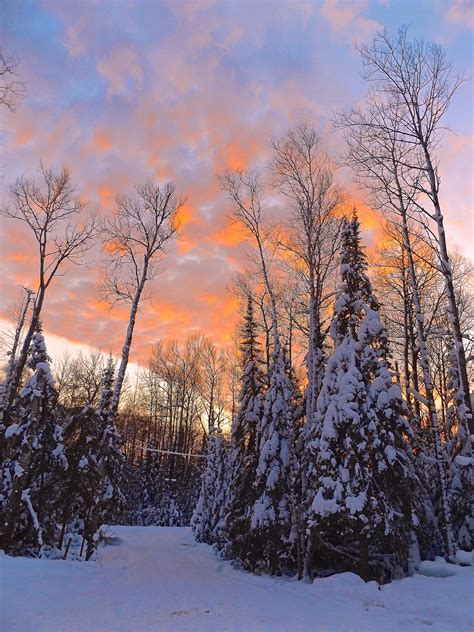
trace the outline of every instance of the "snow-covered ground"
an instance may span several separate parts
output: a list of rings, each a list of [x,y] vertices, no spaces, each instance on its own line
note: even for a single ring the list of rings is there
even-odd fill
[[[318,631],[343,632],[431,630],[460,632],[474,629],[473,608],[472,604],[474,568],[448,567],[455,574],[442,578],[419,575],[378,588],[375,583],[366,584],[355,575],[349,573],[317,580],[311,585],[280,579],[254,576],[234,569],[216,558],[211,548],[194,543],[190,530],[185,528],[169,528],[113,527],[112,531],[122,540],[121,545],[103,548],[97,562],[50,561],[0,556],[1,598],[0,627],[3,632],[21,631],[76,632],[197,630],[212,631]],[[436,573],[440,564],[430,563],[425,571]]]

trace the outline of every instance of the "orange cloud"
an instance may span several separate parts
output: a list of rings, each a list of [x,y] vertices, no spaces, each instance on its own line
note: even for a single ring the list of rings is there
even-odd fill
[[[112,141],[110,137],[106,133],[99,131],[95,131],[93,138],[93,144],[94,148],[100,151],[104,152],[109,150],[112,145]]]
[[[105,208],[109,208],[113,202],[114,197],[114,193],[108,185],[104,184],[99,186],[98,191],[101,206]]]
[[[248,238],[242,226],[237,222],[231,222],[229,221],[225,227],[217,231],[211,233],[206,236],[206,240],[213,243],[217,243],[222,246],[227,247],[234,247],[240,244]]]

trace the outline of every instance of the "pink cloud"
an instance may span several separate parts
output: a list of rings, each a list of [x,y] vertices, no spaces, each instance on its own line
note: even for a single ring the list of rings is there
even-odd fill
[[[474,5],[472,0],[451,0],[451,1],[445,13],[445,18],[447,22],[472,29],[474,29]]]
[[[135,84],[135,87],[141,88],[143,80],[143,72],[136,53],[130,48],[125,45],[110,52],[97,62],[97,71],[106,79],[108,86],[108,96],[132,96],[131,83]]]
[[[349,42],[356,40],[361,41],[365,41],[369,39],[379,30],[383,28],[377,21],[367,18],[363,14],[369,7],[369,2],[366,0],[325,0],[320,8],[320,14],[328,22],[334,33],[334,35]]]

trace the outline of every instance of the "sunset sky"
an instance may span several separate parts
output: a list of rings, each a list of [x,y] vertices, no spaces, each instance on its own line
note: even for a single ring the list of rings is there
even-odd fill
[[[305,119],[320,128],[332,153],[342,150],[342,139],[331,131],[330,122],[335,109],[356,104],[364,92],[354,40],[365,42],[386,24],[392,31],[404,24],[412,24],[411,33],[444,44],[457,72],[472,76],[474,15],[471,0],[319,0],[304,2],[298,0],[86,1],[0,0],[0,46],[20,60],[20,71],[27,95],[14,113],[1,112],[1,203],[6,204],[8,184],[23,173],[33,178],[40,159],[53,166],[68,165],[81,194],[89,200],[89,207],[104,215],[114,209],[114,198],[150,176],[159,182],[174,180],[180,193],[187,196],[181,239],[168,255],[164,271],[154,283],[152,299],[141,308],[131,359],[145,363],[152,344],[161,337],[184,337],[194,329],[210,335],[219,343],[226,343],[234,331],[237,309],[226,290],[233,273],[241,267],[245,250],[240,233],[228,224],[229,205],[219,188],[216,176],[225,169],[262,164],[268,151],[268,138]],[[128,314],[125,306],[110,311],[98,301],[97,279],[101,253],[96,247],[83,267],[69,267],[66,275],[54,280],[43,313],[45,331],[73,342],[119,352]],[[442,197],[451,248],[468,255],[472,237],[473,163],[473,80],[459,89],[446,120],[455,133],[446,136],[441,149]],[[18,223],[2,218],[1,253],[2,264],[0,318],[5,318],[11,303],[17,299],[19,282],[34,287],[36,254],[32,236]],[[377,216],[366,211],[363,215],[365,243],[377,243]]]

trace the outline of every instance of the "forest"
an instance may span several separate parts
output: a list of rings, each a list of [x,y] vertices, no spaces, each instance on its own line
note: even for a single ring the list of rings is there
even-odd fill
[[[110,539],[104,525],[191,527],[196,541],[213,546],[217,556],[250,573],[294,577],[305,581],[347,571],[382,584],[413,574],[422,561],[441,557],[453,563],[472,549],[474,482],[471,436],[474,431],[470,387],[473,346],[472,263],[448,244],[450,217],[443,209],[443,178],[438,147],[446,131],[448,110],[465,78],[455,73],[442,46],[414,37],[406,27],[392,34],[386,30],[356,49],[363,65],[364,100],[334,114],[330,133],[343,137],[344,152],[332,156],[319,126],[305,119],[269,138],[268,160],[262,168],[222,169],[216,177],[232,212],[228,222],[246,244],[247,258],[227,289],[240,313],[233,341],[225,347],[197,330],[179,339],[159,338],[149,350],[149,363],[132,372],[130,358],[141,317],[153,300],[151,288],[181,233],[181,211],[188,193],[173,184],[145,178],[126,195],[118,194],[111,214],[89,214],[71,168],[40,163],[36,177],[22,175],[8,184],[8,201],[1,209],[3,225],[26,225],[36,257],[36,286],[22,288],[2,340],[4,362],[0,390],[0,547],[7,555],[68,560],[95,560],[100,547]],[[101,247],[103,266],[97,292],[104,300],[127,309],[120,356],[98,349],[50,358],[42,317],[52,286],[74,265],[84,265],[91,247]],[[0,105],[12,112],[22,98],[21,67],[4,51],[0,58]],[[375,248],[367,248],[361,213],[339,175],[345,169],[377,214],[381,236]]]

